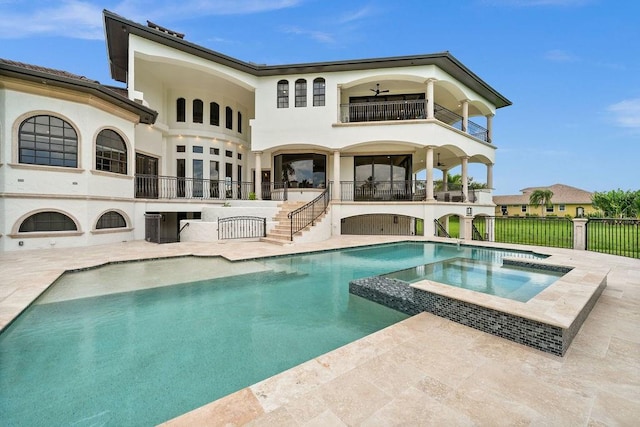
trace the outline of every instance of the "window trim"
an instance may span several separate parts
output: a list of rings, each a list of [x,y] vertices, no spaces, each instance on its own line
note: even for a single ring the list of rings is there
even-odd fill
[[[298,108],[303,107],[307,107],[307,83],[306,79],[299,78],[295,81],[294,88],[294,105]]]
[[[14,122],[13,131],[14,137],[16,142],[14,146],[13,159],[16,165],[39,168],[50,168],[53,170],[81,170],[82,148],[82,143],[79,130],[72,120],[65,116],[56,112],[41,110],[34,110],[21,115]],[[44,164],[22,162],[21,157],[22,141],[21,137],[22,129],[28,120],[43,116],[49,117],[49,124],[52,117],[53,118],[60,120],[71,128],[75,134],[75,152],[76,158],[75,165],[71,166]],[[35,129],[33,135],[36,136]],[[65,145],[63,136],[63,146]],[[62,151],[63,155],[67,151]]]
[[[277,101],[276,99],[277,108],[289,108],[289,83],[287,79],[282,79],[277,82]]]
[[[313,80],[313,106],[326,106],[326,78],[318,77]],[[322,86],[317,85],[322,82]]]
[[[123,175],[129,175],[129,157],[130,151],[128,142],[121,132],[111,127],[104,127],[98,131],[94,139],[94,170],[110,174]],[[110,131],[115,133],[120,139],[124,146],[124,172],[115,172],[110,170],[98,169],[98,139],[103,132]]]
[[[118,209],[108,209],[98,215],[98,217],[94,224],[92,231],[100,232],[104,232],[106,230],[112,231],[115,230],[131,229],[129,220],[127,215],[122,211]],[[103,217],[110,213],[114,213],[119,215],[124,221],[125,226],[121,227],[97,228],[98,224]]]
[[[26,213],[17,219],[12,228],[11,234],[9,234],[9,237],[18,238],[38,238],[47,237],[78,236],[84,234],[77,219],[69,213],[62,210],[49,208],[43,208],[41,209],[33,210]],[[61,214],[69,218],[76,225],[76,230],[47,231],[23,232],[19,231],[24,221],[31,217],[31,216],[46,212],[53,212]]]

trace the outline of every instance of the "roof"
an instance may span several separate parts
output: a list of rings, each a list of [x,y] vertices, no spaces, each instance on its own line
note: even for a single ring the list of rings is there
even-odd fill
[[[154,123],[157,116],[157,112],[132,100],[127,97],[126,89],[103,85],[98,81],[90,79],[84,76],[77,75],[69,72],[0,58],[0,76],[6,76],[51,86],[70,89],[85,93],[91,94],[112,104],[118,106],[139,116],[141,123],[150,124]]]
[[[183,35],[157,26],[146,26],[136,23],[107,10],[103,10],[108,56],[112,76],[115,80],[126,83],[127,73],[129,66],[128,62],[129,34],[133,34],[158,43],[231,68],[257,76],[264,76],[375,69],[412,66],[435,65],[478,93],[498,108],[513,105],[510,101],[486,83],[448,52],[418,55],[322,62],[279,65],[262,65],[242,61],[184,40]]]
[[[557,204],[591,204],[593,193],[574,187],[562,184],[554,184],[554,185],[543,187],[530,187],[520,190],[523,194],[515,195],[497,195],[493,196],[493,200],[496,205],[528,205],[531,193],[536,190],[550,190],[553,192],[552,203]]]

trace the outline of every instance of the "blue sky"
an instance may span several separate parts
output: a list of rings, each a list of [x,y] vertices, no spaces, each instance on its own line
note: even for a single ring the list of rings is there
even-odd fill
[[[494,119],[494,142],[498,148],[494,177],[495,194],[517,194],[521,188],[561,183],[592,191],[640,189],[640,0],[414,0],[390,2],[386,0],[352,1],[314,0],[211,0],[82,1],[0,0],[0,57],[73,72],[109,84],[116,84],[109,75],[101,10],[106,9],[143,24],[148,20],[186,35],[187,40],[242,60],[269,65],[406,55],[448,51],[514,104],[499,110]],[[470,173],[478,182],[485,182],[485,168],[474,165]]]

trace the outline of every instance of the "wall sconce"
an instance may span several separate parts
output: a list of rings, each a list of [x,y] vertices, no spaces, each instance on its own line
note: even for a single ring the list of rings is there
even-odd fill
[[[466,210],[466,214],[467,216],[471,216],[473,215],[472,208],[473,207],[467,207]]]

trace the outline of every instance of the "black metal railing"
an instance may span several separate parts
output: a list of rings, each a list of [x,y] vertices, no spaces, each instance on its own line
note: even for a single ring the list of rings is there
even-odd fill
[[[439,219],[434,219],[435,231],[435,236],[440,237],[444,237],[451,238],[451,236],[447,231],[445,227],[437,220]]]
[[[640,220],[634,219],[589,218],[586,227],[586,250],[635,258],[640,258]]]
[[[299,208],[289,213],[287,216],[290,222],[290,240],[293,241],[293,236],[300,231],[311,225],[312,226],[317,219],[326,212],[330,199],[330,192],[331,184],[328,188],[324,190],[320,195],[310,202]]]
[[[417,235],[423,235],[424,229],[419,219],[409,216],[394,214],[362,214],[341,219],[341,229],[340,233],[343,235],[400,235],[404,236]]]
[[[266,218],[250,216],[234,216],[236,217],[218,218],[218,240],[266,237]]]
[[[472,240],[484,241],[485,240],[484,236],[480,232],[476,226],[476,225],[472,223]]]
[[[365,181],[342,181],[339,188],[341,201],[369,201],[390,202],[411,201],[422,201],[426,200],[426,180],[388,181],[375,181],[367,180]],[[465,199],[461,186],[450,184],[446,190],[442,190],[442,185],[438,184],[434,186],[434,199],[440,202],[462,202],[475,203],[477,200],[477,195],[475,190],[468,190],[468,199]]]
[[[530,245],[566,248],[573,248],[573,222],[570,218],[558,217],[496,217],[478,216],[473,219],[473,225],[478,231],[479,236],[489,236],[489,222],[493,222],[493,241],[497,242]],[[474,232],[473,237],[477,237]]]

